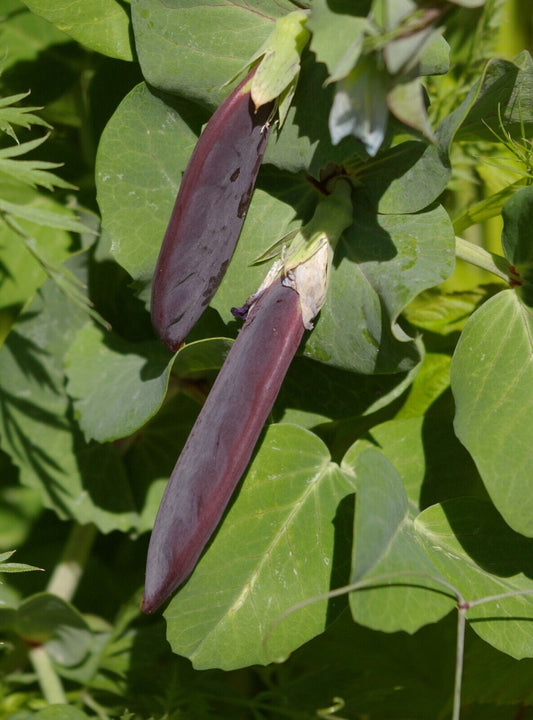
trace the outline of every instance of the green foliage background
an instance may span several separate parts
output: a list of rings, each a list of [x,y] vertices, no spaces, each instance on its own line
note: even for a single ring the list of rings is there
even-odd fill
[[[310,4],[311,47],[303,53],[299,88],[280,134],[273,133],[235,256],[208,310],[175,358],[153,336],[147,309],[152,272],[183,170],[205,122],[229,90],[223,87],[267,38],[275,20],[296,7],[288,0],[250,3],[135,0],[0,0],[0,42],[5,51],[0,82],[0,316],[0,570],[5,575],[0,590],[0,718],[52,720],[98,718],[323,718],[431,720],[453,716],[457,594],[471,601],[498,595],[493,602],[472,606],[467,615],[460,717],[505,720],[533,717],[531,445],[532,385],[531,261],[533,81],[531,13],[528,0],[461,2],[444,22],[452,66],[441,41],[423,58],[434,144],[415,126],[403,125],[398,97],[382,151],[372,160],[352,136],[332,147],[327,124],[336,84],[324,85],[359,32],[371,3],[316,0]],[[266,267],[252,264],[273,242],[308,220],[316,206],[318,173],[329,162],[344,163],[356,180],[354,220],[337,247],[327,303],[291,368],[234,502],[190,579],[157,617],[141,617],[139,610],[148,537],[166,481],[239,327],[228,311],[256,290]],[[389,59],[414,52],[397,44]],[[350,585],[344,594],[327,597],[328,591]],[[24,562],[45,570],[26,573]]]

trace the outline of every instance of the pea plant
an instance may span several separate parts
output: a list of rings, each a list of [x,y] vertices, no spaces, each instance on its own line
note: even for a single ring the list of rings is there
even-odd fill
[[[527,46],[530,6],[514,0],[0,0],[2,56],[0,71],[0,558],[0,718],[48,720],[191,718],[433,720],[521,720],[533,715],[533,459],[531,433],[533,422],[533,64]],[[507,48],[503,30],[511,22],[522,47]]]

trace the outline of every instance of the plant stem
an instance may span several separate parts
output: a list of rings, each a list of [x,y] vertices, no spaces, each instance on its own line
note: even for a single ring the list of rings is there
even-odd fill
[[[464,651],[464,644],[466,620],[466,615],[469,604],[459,601],[458,606],[456,656],[456,662],[453,701],[453,709],[452,720],[460,720],[461,698],[462,679],[463,675]]]
[[[47,586],[47,591],[54,594],[68,602],[73,598],[85,566],[86,561],[98,530],[94,525],[80,525],[76,523],[72,528],[60,561],[54,570]],[[31,649],[29,653],[29,658],[36,673],[45,700],[50,704],[68,704],[61,681],[44,646],[39,646]]]
[[[82,696],[82,699],[85,705],[95,712],[98,717],[102,720],[109,720],[109,717],[102,706],[93,699],[89,693],[85,692]]]
[[[44,647],[39,646],[32,649],[29,653],[29,658],[36,673],[45,699],[48,704],[67,704],[67,700],[60,680],[54,668],[50,657]]]
[[[75,593],[89,554],[97,533],[95,525],[84,525],[74,524],[60,561],[54,570],[48,584],[47,591],[56,595],[69,602],[71,601]]]
[[[509,262],[502,256],[489,252],[481,247],[467,241],[460,237],[456,236],[455,240],[456,244],[456,256],[461,259],[471,264],[487,271],[493,274],[511,285],[519,284],[519,278]]]

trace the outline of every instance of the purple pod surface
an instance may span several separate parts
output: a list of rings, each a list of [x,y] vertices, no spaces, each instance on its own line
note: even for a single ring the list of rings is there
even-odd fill
[[[261,431],[276,398],[285,375],[302,338],[304,330],[298,293],[277,280],[264,293],[252,308],[217,377],[172,473],[156,517],[148,552],[145,587],[142,608],[143,612],[153,612],[191,573],[205,545],[214,531],[249,460]]]
[[[269,118],[274,104],[269,103],[256,110],[249,94],[254,68],[217,109],[202,132],[185,171],[162,245],[153,278],[151,305],[151,316],[155,331],[167,347],[175,353],[212,298],[222,279],[232,256],[241,230],[270,132]]]

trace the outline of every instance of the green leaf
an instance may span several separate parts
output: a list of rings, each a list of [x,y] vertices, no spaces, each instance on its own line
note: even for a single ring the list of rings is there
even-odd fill
[[[420,328],[441,336],[452,336],[459,333],[464,327],[469,317],[490,295],[502,288],[498,285],[475,288],[470,290],[451,292],[446,292],[440,288],[431,288],[417,296],[406,309],[404,313],[410,323]]]
[[[368,627],[387,632],[402,630],[413,633],[425,624],[435,622],[448,613],[455,605],[455,598],[446,597],[441,586],[431,579],[442,577],[418,543],[413,523],[417,513],[416,507],[410,507],[401,479],[385,456],[376,449],[367,449],[357,456],[354,466],[350,461],[350,453],[343,461],[342,468],[351,468],[356,478],[357,499],[355,519],[351,582],[376,579],[377,588],[365,588],[350,594],[350,606],[355,621]],[[386,580],[381,580],[382,575],[393,575]]]
[[[197,341],[183,346],[173,358],[159,341],[129,342],[115,334],[107,332],[89,323],[78,331],[65,359],[68,392],[73,401],[79,424],[87,440],[93,439],[99,442],[107,442],[131,435],[148,422],[158,412],[169,390],[174,394],[181,391],[193,393],[193,385],[189,388],[186,381],[209,378],[219,370],[233,342],[229,339],[219,338]]]
[[[2,21],[2,44],[5,51],[2,66],[4,75],[0,80],[3,86],[5,80],[5,76],[9,76],[9,72],[18,64],[34,62],[38,57],[41,63],[48,48],[55,46],[56,50],[62,45],[71,41],[70,37],[42,18],[33,13],[19,0],[3,0],[2,7],[3,16]]]
[[[405,375],[395,375],[363,376],[349,371],[334,368],[301,356],[294,359],[285,378],[273,410],[275,422],[292,423],[311,429],[316,426],[345,419],[352,428],[361,420],[361,416],[373,412],[373,407],[376,401],[380,403],[388,397],[390,403],[399,396],[394,393],[405,380]],[[313,388],[313,392],[309,393],[309,388]]]
[[[501,132],[498,121],[501,116],[506,130],[514,137],[521,137],[522,128],[530,132],[533,120],[528,109],[533,106],[527,99],[533,94],[533,72],[531,58],[525,52],[514,62],[495,60],[489,62],[482,76],[457,109],[445,118],[436,129],[437,145],[429,145],[420,141],[405,141],[380,154],[379,161],[366,163],[357,162],[352,164],[351,172],[367,188],[372,202],[381,213],[416,212],[435,200],[444,190],[451,176],[450,151],[453,139],[484,140],[494,141],[494,133]]]
[[[195,379],[209,378],[221,368],[231,347],[233,340],[225,338],[211,338],[188,343],[180,349],[174,359],[174,363],[172,368],[173,372],[178,378],[185,379]]]
[[[19,469],[21,483],[40,490],[44,506],[54,509],[61,518],[73,518],[84,524],[94,522],[103,533],[119,528],[125,531],[137,525],[136,507],[116,450],[113,446],[84,443],[79,430],[71,419],[71,407],[64,385],[63,358],[77,331],[86,321],[86,315],[70,303],[66,303],[60,291],[48,281],[21,316],[6,340],[0,353],[0,446]]]
[[[307,25],[312,34],[311,47],[319,62],[325,63],[332,80],[338,80],[347,75],[353,68],[361,51],[364,33],[368,26],[369,22],[367,18],[370,3],[366,0],[338,0],[334,2],[323,0],[315,0],[312,5],[311,12]]]
[[[506,257],[512,265],[509,272],[511,277],[518,275],[518,279],[514,281],[521,298],[529,308],[533,303],[533,254],[531,240],[531,223],[533,219],[533,196],[531,187],[526,187],[519,190],[506,201],[502,211],[503,222],[502,241],[503,250]]]
[[[22,547],[29,535],[35,522],[43,510],[38,492],[21,486],[18,482],[16,476],[16,468],[10,463],[9,459],[5,454],[1,454],[1,467],[4,480],[3,487],[0,493],[0,546],[5,547]],[[23,553],[20,557],[27,560],[27,556]]]
[[[420,624],[434,621],[431,617],[441,616],[451,608],[449,601],[443,597],[444,588],[418,575],[402,577],[400,571],[440,576],[421,552],[413,524],[420,510],[430,504],[467,493],[483,496],[483,490],[476,469],[465,450],[454,436],[452,424],[453,407],[445,395],[434,402],[425,415],[394,419],[371,428],[366,439],[358,440],[347,452],[340,467],[355,473],[357,493],[353,563],[353,581],[390,574],[394,576],[382,582],[376,581],[378,589],[367,588],[351,594],[350,602],[356,621],[388,632],[399,628],[412,632]],[[439,365],[437,386],[445,380],[446,366]],[[420,375],[420,386],[424,384],[424,366],[431,356],[426,356]],[[433,591],[420,589],[429,584]]]
[[[357,441],[348,451],[343,461],[354,467],[359,454],[368,447],[377,447],[390,462],[402,480],[410,507],[418,511],[432,504],[451,498],[466,495],[487,497],[473,461],[453,433],[453,403],[449,392],[434,402],[424,416],[393,419],[372,427],[365,438]],[[379,522],[379,512],[374,517],[375,522]]]
[[[419,131],[431,142],[437,142],[431,126],[427,113],[424,96],[424,88],[420,78],[416,78],[409,82],[396,84],[387,94],[387,102],[389,109],[395,117],[405,124]]]
[[[17,141],[17,137],[12,125],[28,129],[33,125],[39,125],[50,129],[50,125],[44,120],[31,112],[40,108],[34,107],[13,107],[16,103],[26,98],[30,94],[28,92],[6,97],[0,99],[0,129]],[[3,153],[7,152],[5,148],[1,152]],[[38,144],[44,141],[42,138]]]
[[[132,60],[133,56],[130,38],[130,20],[128,11],[119,0],[64,0],[24,0],[25,4],[34,12],[53,24],[86,47],[114,58],[125,60]]]
[[[0,212],[2,212],[26,220],[35,224],[67,231],[81,233],[87,232],[87,227],[77,220],[73,213],[65,209],[64,212],[56,212],[37,207],[39,206],[14,203],[4,200],[0,198]]]
[[[440,206],[415,215],[376,215],[361,208],[356,209],[354,223],[339,242],[331,274],[327,301],[305,346],[305,353],[323,362],[369,374],[374,373],[406,371],[418,361],[420,355],[409,338],[396,323],[400,312],[419,292],[440,282],[452,272],[454,264],[454,237],[450,219]]]
[[[68,379],[67,391],[73,400],[80,426],[87,440],[93,439],[99,442],[106,442],[130,435],[147,422],[158,410],[164,398],[168,385],[171,362],[168,353],[158,340],[141,343],[128,342],[113,333],[106,333],[92,324],[87,324],[78,331],[65,359],[66,374]]]
[[[457,135],[457,140],[486,140],[494,142],[496,135],[501,135],[500,120],[511,137],[521,139],[524,130],[528,138],[533,128],[533,62],[528,52],[524,51],[515,60],[511,61],[496,58],[489,61],[480,79],[472,89],[460,107],[468,107],[468,112]]]
[[[0,307],[22,304],[32,296],[36,289],[42,285],[46,278],[46,274],[40,263],[34,258],[25,245],[24,239],[4,222],[0,222]],[[30,233],[35,240],[37,249],[46,248],[46,257],[50,263],[62,263],[71,253],[72,238],[67,231],[34,224],[21,220],[20,224],[24,231]],[[29,188],[22,188],[16,191],[15,197],[29,207],[57,214],[62,208],[55,200]],[[0,197],[8,193],[13,197],[13,189],[0,183]],[[71,213],[70,218],[75,218]]]
[[[57,663],[68,667],[79,664],[89,650],[92,635],[86,622],[76,609],[63,599],[53,594],[43,592],[25,599],[17,608],[15,626],[16,632],[27,641],[44,645],[48,653]]]
[[[415,526],[423,547],[440,571],[461,593],[467,602],[498,594],[526,590],[532,592],[531,572],[532,541],[513,532],[503,521],[489,501],[465,497],[454,499],[427,509],[416,519]],[[484,604],[478,605],[468,610],[467,618],[473,630],[488,643],[515,658],[533,657],[533,595],[523,595],[518,597],[503,598]]]
[[[3,563],[0,567],[0,573],[18,573],[31,571],[42,570],[42,568],[20,563]]]
[[[505,290],[487,301],[466,323],[454,356],[451,371],[451,383],[456,405],[455,427],[457,435],[474,459],[493,502],[511,527],[529,537],[533,536],[533,502],[532,485],[533,457],[529,440],[529,427],[533,420],[533,383],[532,348],[533,316],[530,309],[522,304],[513,290]]]
[[[449,379],[451,360],[449,355],[438,353],[426,353],[421,367],[417,375],[413,380],[407,400],[395,417],[397,418],[420,417],[424,416],[431,406],[449,387]]]
[[[444,190],[451,176],[449,153],[456,133],[467,114],[472,100],[469,96],[456,111],[444,119],[436,129],[437,144],[430,144],[417,140],[407,140],[383,152],[375,162],[364,163],[358,162],[353,164],[352,173],[357,180],[363,184],[368,193],[370,201],[380,213],[414,213],[426,207],[435,201]]]
[[[11,557],[14,554],[15,550],[11,551],[9,551],[0,553],[0,563],[5,563],[5,561]]]
[[[469,637],[466,645],[464,664],[465,669],[462,688],[462,698],[465,705],[477,702],[500,706],[505,704],[526,705],[533,705],[533,694],[530,682],[531,673],[533,669],[533,660],[524,659],[520,661],[514,661],[507,655],[496,650],[472,633],[468,633]]]
[[[196,143],[204,115],[183,101],[167,104],[164,99],[152,94],[145,84],[140,84],[128,94],[106,126],[99,145],[96,163],[96,178],[98,201],[102,214],[102,225],[111,243],[111,251],[117,262],[124,267],[135,280],[150,282],[163,237],[174,203],[181,177]]]
[[[437,35],[426,48],[419,60],[418,71],[420,75],[429,75],[444,74],[448,72],[450,68],[450,46],[446,40],[442,35]]]
[[[442,29],[435,28],[435,20],[431,17],[432,10],[423,11],[414,0],[382,0],[383,8],[384,30],[389,32],[403,28],[402,35],[387,42],[383,49],[383,55],[387,69],[390,75],[406,74],[413,70],[421,61],[425,50],[442,34]],[[414,15],[419,24],[418,28],[409,28],[409,24]]]
[[[457,234],[462,234],[465,230],[473,225],[497,216],[501,213],[506,201],[514,195],[524,184],[524,180],[520,180],[506,186],[500,190],[479,202],[470,204],[459,217],[454,220],[454,229]]]
[[[276,19],[295,8],[289,0],[257,0],[251,5],[243,0],[208,0],[200,4],[182,0],[132,0],[131,5],[136,47],[143,74],[149,84],[164,91],[194,99],[213,108],[221,102],[227,93],[222,87],[230,77],[234,77],[271,33]]]
[[[345,542],[344,533],[349,531],[349,518],[342,513],[339,503],[354,491],[352,480],[331,462],[326,448],[316,436],[294,425],[270,426],[248,470],[236,499],[192,576],[172,600],[165,613],[169,641],[174,651],[190,658],[196,668],[217,667],[228,669],[259,663],[264,664],[290,652],[323,630],[327,622],[328,602],[318,602],[281,620],[281,615],[301,600],[307,600],[339,584],[347,569],[342,559],[334,556],[334,545]]]
[[[13,177],[20,182],[35,187],[39,185],[49,190],[58,187],[69,189],[73,189],[75,186],[49,171],[62,165],[61,164],[44,161],[32,160],[13,160],[12,158],[17,157],[33,150],[47,140],[49,136],[48,134],[27,142],[6,147],[0,149],[0,173]]]
[[[533,266],[533,247],[531,241],[531,229],[533,221],[533,186],[529,186],[517,190],[505,203],[502,210],[502,215],[504,224],[502,234],[502,247],[506,258],[520,271],[520,266]]]

